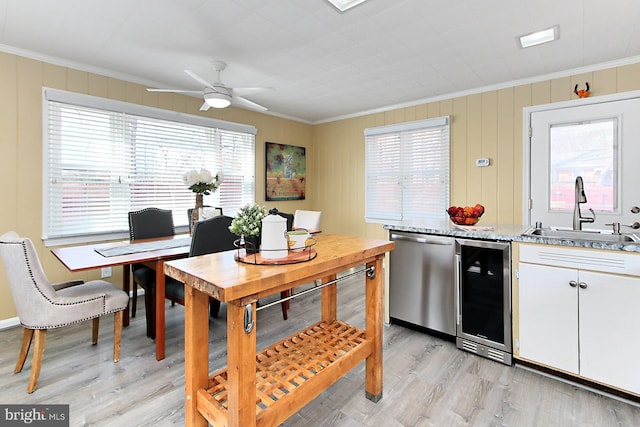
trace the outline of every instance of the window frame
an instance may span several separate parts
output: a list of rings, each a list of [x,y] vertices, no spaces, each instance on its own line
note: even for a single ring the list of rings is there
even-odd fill
[[[365,222],[386,224],[393,222],[440,219],[449,205],[450,193],[450,116],[441,117],[364,129],[365,142]]]
[[[50,152],[56,146],[50,146],[50,138],[61,138],[49,130],[50,110],[62,105],[66,109],[83,108],[100,110],[106,114],[122,115],[125,128],[128,121],[167,124],[182,131],[189,130],[190,126],[197,126],[194,130],[205,131],[205,143],[212,143],[211,149],[204,155],[174,163],[173,168],[179,171],[181,184],[181,174],[189,169],[205,167],[215,174],[219,170],[229,177],[213,195],[205,197],[205,203],[223,207],[225,215],[233,215],[240,206],[255,202],[255,137],[257,130],[254,126],[230,122],[114,100],[44,87],[42,93],[43,97],[42,210],[42,238],[46,246],[75,243],[83,243],[128,238],[128,225],[125,213],[130,210],[137,210],[136,202],[141,199],[133,200],[132,187],[124,190],[125,197],[121,207],[109,208],[115,211],[124,209],[122,215],[117,212],[117,225],[108,231],[103,230],[95,230],[84,233],[74,233],[66,234],[49,228],[49,220],[54,208],[50,203],[51,197],[56,198],[56,189],[49,188],[53,180],[50,174],[50,160],[54,166],[56,160]],[[176,232],[188,232],[188,225],[186,209],[195,205],[195,196],[185,185],[183,194],[173,179],[173,184],[168,186],[169,192],[157,197],[165,203],[159,207],[175,209]],[[235,156],[235,149],[240,149],[242,157],[241,171],[237,172],[237,159],[233,169],[228,161],[222,162],[221,147],[230,141],[234,144],[239,141],[238,145],[231,148]],[[241,180],[242,191],[240,196],[233,196],[232,200],[225,196],[225,183],[229,191],[238,186],[234,179]],[[132,153],[135,146],[135,138],[125,139],[128,146]],[[155,193],[145,200],[145,207],[154,205]],[[144,142],[140,141],[137,146],[153,144],[153,140]],[[130,156],[127,161],[134,159],[132,170],[135,170],[135,156]],[[57,214],[60,221],[62,217],[62,207]],[[213,155],[216,159],[213,166],[210,163]],[[123,151],[122,156],[128,156],[129,151]],[[114,129],[111,123],[107,126],[110,131]],[[86,165],[91,166],[89,158]],[[184,207],[184,216],[180,213]],[[188,141],[183,148],[188,148]],[[108,191],[113,191],[112,184]],[[109,196],[110,204],[113,197]],[[92,214],[88,209],[87,215]]]

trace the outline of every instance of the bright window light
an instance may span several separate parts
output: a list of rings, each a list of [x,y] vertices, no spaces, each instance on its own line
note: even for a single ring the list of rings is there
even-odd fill
[[[343,12],[361,3],[362,3],[367,0],[327,0],[335,7],[342,12]]]
[[[554,27],[525,35],[519,37],[520,44],[522,48],[525,48],[549,42],[559,39],[559,26],[554,26]]]

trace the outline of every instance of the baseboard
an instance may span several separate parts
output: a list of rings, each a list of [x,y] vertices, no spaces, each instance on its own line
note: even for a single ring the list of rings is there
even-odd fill
[[[577,377],[557,371],[522,360],[516,360],[515,367],[560,381],[570,385],[584,389],[637,407],[640,407],[640,397],[636,395],[582,378]]]
[[[14,317],[12,318],[11,318],[0,320],[0,331],[7,329],[9,329],[20,325],[20,322],[18,317]]]

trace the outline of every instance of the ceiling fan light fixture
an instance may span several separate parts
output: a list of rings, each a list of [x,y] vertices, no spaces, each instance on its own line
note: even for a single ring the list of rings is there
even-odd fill
[[[213,91],[204,94],[204,99],[206,103],[210,106],[214,108],[224,108],[228,107],[231,103],[231,96],[227,94]]]
[[[343,12],[362,3],[367,0],[328,0],[329,2],[341,12]]]
[[[521,48],[526,48],[545,43],[557,40],[559,37],[559,27],[557,24],[556,26],[543,30],[535,32],[525,35],[519,37],[519,41]]]

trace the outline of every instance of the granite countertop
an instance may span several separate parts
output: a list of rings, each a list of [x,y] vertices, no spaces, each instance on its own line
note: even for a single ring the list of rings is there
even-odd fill
[[[409,232],[483,240],[519,242],[555,245],[608,250],[620,250],[630,252],[640,252],[640,243],[617,243],[577,240],[554,238],[539,236],[525,236],[521,235],[530,227],[521,225],[497,224],[480,223],[475,226],[457,226],[448,220],[435,221],[389,222],[383,226],[388,230]]]

